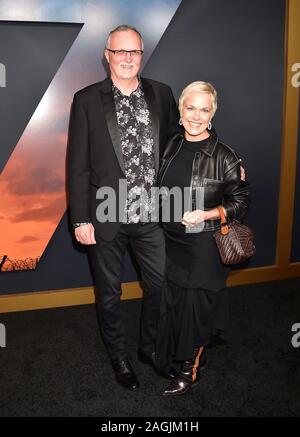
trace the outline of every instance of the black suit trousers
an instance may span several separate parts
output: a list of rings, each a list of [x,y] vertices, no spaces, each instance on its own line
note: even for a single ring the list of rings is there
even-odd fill
[[[144,293],[140,327],[139,349],[149,356],[154,352],[159,318],[161,296],[165,274],[165,242],[162,228],[156,223],[122,224],[115,238],[111,241],[106,241],[98,237],[96,245],[89,246],[89,254],[96,286],[96,303],[101,327],[102,337],[112,360],[126,356],[125,333],[121,311],[121,287],[122,273],[126,247],[130,244],[140,268],[143,282]]]

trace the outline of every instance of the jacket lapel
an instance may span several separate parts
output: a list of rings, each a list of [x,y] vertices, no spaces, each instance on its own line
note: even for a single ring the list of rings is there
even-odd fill
[[[120,166],[123,172],[125,173],[125,169],[119,134],[119,130],[118,127],[113,94],[112,89],[112,83],[109,77],[101,83],[100,91],[103,107],[107,125],[113,146]]]
[[[142,87],[144,92],[145,97],[148,107],[152,124],[152,133],[154,141],[154,152],[155,164],[156,174],[158,171],[160,162],[159,141],[159,111],[157,103],[152,86],[150,84],[146,79],[141,78]]]

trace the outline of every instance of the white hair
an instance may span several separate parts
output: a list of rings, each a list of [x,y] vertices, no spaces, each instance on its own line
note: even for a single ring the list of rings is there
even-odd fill
[[[125,31],[129,31],[130,30],[136,32],[139,37],[141,41],[142,50],[144,50],[144,44],[143,39],[141,34],[136,28],[129,25],[120,25],[114,29],[109,33],[106,43],[106,48],[111,48],[109,47],[110,43],[111,35],[117,32]]]

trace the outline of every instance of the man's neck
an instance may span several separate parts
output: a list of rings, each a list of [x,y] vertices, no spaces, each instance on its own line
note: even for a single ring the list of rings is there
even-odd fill
[[[136,77],[130,80],[121,80],[116,78],[112,76],[111,79],[114,84],[123,94],[128,96],[134,91],[135,91],[138,86],[139,82],[138,77]]]

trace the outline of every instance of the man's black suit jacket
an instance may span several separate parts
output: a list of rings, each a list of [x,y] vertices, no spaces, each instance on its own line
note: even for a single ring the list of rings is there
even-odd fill
[[[118,200],[119,184],[119,179],[126,179],[124,172],[124,164],[119,135],[111,79],[107,78],[103,81],[89,86],[77,92],[74,97],[71,113],[69,131],[69,139],[67,161],[67,175],[71,222],[75,223],[92,222],[95,228],[96,235],[108,241],[113,239],[120,225],[119,221],[100,223],[96,217],[96,209],[100,201],[96,199],[96,193],[99,187],[110,187],[114,189]],[[178,125],[179,117],[175,101],[170,87],[157,81],[141,78],[142,85],[148,107],[150,112],[153,130],[155,163],[156,174],[158,171],[160,160],[168,140],[180,129]]]

